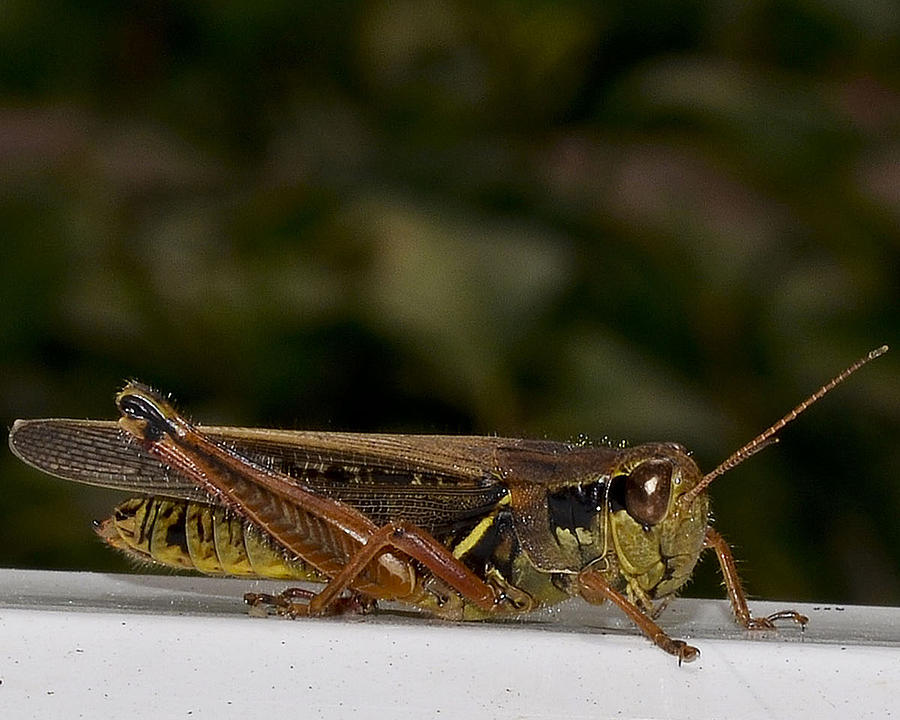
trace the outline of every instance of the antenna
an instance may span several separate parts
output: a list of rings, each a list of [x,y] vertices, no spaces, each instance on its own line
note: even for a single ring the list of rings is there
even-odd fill
[[[783,427],[795,419],[809,407],[863,366],[888,351],[888,345],[883,345],[858,360],[836,376],[762,433],[734,453],[712,471],[704,476],[700,482],[681,497],[681,502],[688,505],[718,477],[741,463],[767,446],[778,442],[776,435]]]

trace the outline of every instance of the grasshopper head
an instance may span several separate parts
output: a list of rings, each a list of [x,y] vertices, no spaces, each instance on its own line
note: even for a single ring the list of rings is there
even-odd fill
[[[653,600],[671,595],[688,580],[703,547],[708,521],[708,500],[706,489],[717,478],[777,440],[776,433],[864,365],[888,351],[885,345],[871,351],[833,378],[766,430],[730,456],[712,471],[704,476],[682,446],[672,443],[640,445],[625,452],[610,474],[609,499],[609,523],[621,574],[627,586],[628,594],[647,610],[651,609]]]
[[[702,480],[702,473],[682,446],[672,443],[640,445],[625,451],[611,474],[609,496],[609,520],[612,538],[621,573],[627,584],[630,595],[643,604],[676,592],[689,578],[701,552],[708,523],[708,500],[705,492],[696,497],[689,504],[678,501]]]

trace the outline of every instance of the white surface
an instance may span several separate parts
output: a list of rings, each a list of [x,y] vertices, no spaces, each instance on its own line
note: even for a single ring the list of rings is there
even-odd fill
[[[679,599],[662,615],[662,624],[676,637],[688,639],[703,651],[698,661],[682,667],[635,632],[613,609],[598,609],[575,603],[525,622],[458,625],[388,612],[366,617],[290,621],[249,618],[240,600],[243,591],[275,586],[237,580],[0,570],[0,715],[5,718],[368,718],[839,718],[886,717],[900,713],[900,609],[796,605],[812,619],[805,634],[792,627],[752,637],[732,625],[726,603]],[[761,602],[751,605],[759,615],[783,607]]]

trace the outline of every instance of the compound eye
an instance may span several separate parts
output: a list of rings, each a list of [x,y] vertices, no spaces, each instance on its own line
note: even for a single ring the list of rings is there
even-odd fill
[[[637,466],[628,476],[625,485],[625,509],[635,521],[645,526],[655,525],[663,519],[668,509],[671,487],[672,466],[670,462],[659,460],[649,460]]]

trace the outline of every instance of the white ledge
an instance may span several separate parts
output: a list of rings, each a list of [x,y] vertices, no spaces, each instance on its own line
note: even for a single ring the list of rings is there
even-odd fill
[[[684,666],[654,647],[612,608],[593,608],[577,601],[515,622],[453,624],[389,610],[368,616],[289,621],[249,618],[240,598],[246,590],[279,590],[278,584],[204,578],[0,570],[0,708],[6,718],[190,717],[239,718],[615,718],[837,718],[886,717],[900,708],[900,609],[797,604],[791,607],[811,617],[806,632],[787,625],[777,632],[747,633],[734,625],[725,601],[675,600],[660,619],[668,632],[701,648],[700,659]],[[785,609],[786,603],[757,602],[750,605],[757,615]]]

